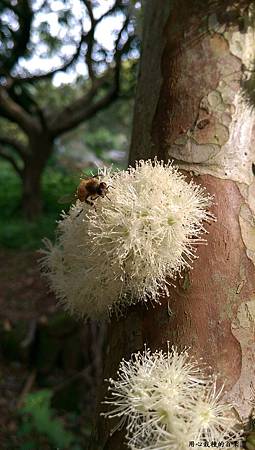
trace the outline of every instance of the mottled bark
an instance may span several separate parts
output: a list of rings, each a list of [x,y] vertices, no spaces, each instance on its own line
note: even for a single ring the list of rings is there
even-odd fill
[[[248,66],[254,57],[255,44],[252,24],[253,12],[249,7],[252,2],[234,2],[221,2],[171,1],[172,9],[163,1],[157,3],[150,0],[147,5],[143,50],[135,113],[131,153],[131,164],[137,159],[157,156],[163,160],[174,159],[181,169],[215,196],[213,211],[217,217],[217,222],[207,226],[209,233],[207,246],[200,246],[198,250],[199,259],[195,261],[193,270],[186,273],[171,290],[169,297],[161,299],[161,304],[154,308],[141,305],[129,309],[125,317],[110,323],[105,361],[104,378],[116,377],[116,369],[122,357],[129,358],[132,352],[142,349],[145,342],[151,349],[166,348],[166,340],[180,348],[190,346],[193,354],[204,359],[225,382],[228,399],[234,398],[241,417],[246,418],[250,411],[250,384],[255,378],[255,229],[254,223],[255,207],[254,197],[255,181],[251,163],[255,161],[254,138],[255,112],[244,102],[241,87]],[[97,429],[97,449],[121,450],[125,448],[123,432],[115,432],[111,437],[110,430],[115,424],[100,417]],[[106,392],[105,386],[100,395],[102,399]],[[150,58],[157,57],[156,66]],[[151,74],[147,73],[151,64],[153,69]]]

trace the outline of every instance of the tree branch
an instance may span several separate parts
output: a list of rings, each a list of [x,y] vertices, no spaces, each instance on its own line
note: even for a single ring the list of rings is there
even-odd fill
[[[12,10],[18,16],[19,22],[19,26],[17,30],[13,35],[13,42],[14,44],[10,54],[3,58],[0,64],[0,75],[7,75],[15,65],[19,58],[25,54],[30,37],[31,26],[32,22],[33,14],[29,0],[19,0],[13,7],[10,2],[7,7]]]
[[[18,140],[12,137],[2,136],[0,136],[0,144],[10,147],[16,151],[22,159],[26,159],[25,158],[27,154],[26,147]]]
[[[79,44],[78,44],[75,52],[72,57],[61,66],[50,71],[45,73],[40,73],[29,76],[25,76],[23,77],[21,76],[11,77],[11,84],[9,80],[8,87],[9,88],[13,83],[18,82],[36,82],[44,79],[48,79],[53,77],[56,73],[62,71],[66,71],[78,58],[79,57],[81,48],[84,41],[84,36],[82,32],[81,34],[81,38]]]
[[[0,157],[8,161],[13,167],[17,173],[21,176],[22,176],[22,170],[18,165],[16,161],[10,154],[6,153],[4,149],[0,147]]]
[[[86,119],[87,111],[87,105],[90,105],[96,95],[99,88],[105,81],[103,78],[101,79],[97,79],[90,91],[75,101],[74,101],[58,113],[53,115],[49,120],[48,124],[48,128],[50,131],[52,137],[56,137],[65,132],[68,131]]]
[[[123,46],[120,46],[121,37],[124,30],[127,28],[130,21],[130,17],[128,16],[127,16],[123,24],[123,25],[118,34],[115,43],[115,52],[114,56],[115,64],[115,73],[114,80],[116,87],[117,91],[118,89],[119,91],[120,77],[122,62],[122,55],[129,49],[131,41],[132,41],[132,36],[129,36],[127,40]]]
[[[97,24],[105,18],[110,15],[114,13],[118,7],[120,10],[123,5],[124,7],[122,0],[116,0],[112,7],[101,16],[97,19],[96,24]]]
[[[93,96],[89,102],[88,100],[88,96],[77,100],[73,105],[67,108],[58,115],[52,124],[50,128],[51,134],[54,138],[70,130],[76,126],[94,116],[98,112],[104,109],[112,103],[118,97],[119,91],[119,84],[115,82],[109,90],[108,93],[98,100],[93,103],[93,97],[97,94],[94,92]],[[104,78],[104,82],[106,81]]]
[[[83,1],[86,6],[90,20],[91,24],[91,27],[84,39],[87,44],[87,49],[85,58],[88,69],[89,77],[92,81],[93,83],[95,76],[95,75],[93,67],[93,61],[92,57],[94,42],[94,35],[97,22],[94,17],[92,5],[90,0],[83,0]]]
[[[94,28],[97,21],[96,21],[94,17],[93,10],[91,2],[91,0],[83,0],[83,2],[85,5],[87,9],[88,13],[91,23],[91,27],[93,27]]]
[[[112,14],[117,10],[115,9],[121,8],[122,4],[122,0],[116,0],[112,7],[97,19],[95,19],[92,6],[91,0],[82,0],[86,7],[88,12],[89,18],[91,23],[91,27],[84,39],[87,44],[87,49],[85,58],[88,69],[89,77],[93,82],[95,78],[95,72],[93,68],[93,57],[92,57],[95,40],[94,36],[96,27],[103,19]]]
[[[95,78],[89,93],[69,105],[52,118],[49,128],[53,137],[56,137],[68,131],[82,122],[90,118],[98,112],[111,104],[118,97],[120,90],[120,77],[122,65],[122,56],[130,47],[133,37],[134,36],[129,36],[126,42],[121,46],[121,38],[123,31],[127,29],[131,18],[127,16],[120,31],[118,33],[115,44],[114,60],[115,64],[114,68],[110,67],[101,78]],[[94,102],[100,88],[108,81],[111,76],[112,78],[112,84],[105,95]],[[84,0],[85,4],[87,3],[90,8],[90,0]],[[95,17],[91,15],[92,23]]]
[[[18,124],[25,132],[29,134],[32,130],[38,127],[37,121],[31,116],[19,105],[12,99],[4,88],[0,87],[0,107],[2,115],[7,118],[11,121]]]

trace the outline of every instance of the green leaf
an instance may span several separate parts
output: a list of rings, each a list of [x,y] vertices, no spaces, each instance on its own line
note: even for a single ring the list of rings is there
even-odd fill
[[[46,436],[51,444],[64,449],[69,447],[74,440],[74,435],[65,429],[63,423],[59,419],[54,417],[54,412],[50,404],[52,393],[50,390],[45,389],[27,395],[25,399],[24,406],[20,409],[20,413],[28,415],[28,422],[22,425],[23,429],[29,433],[31,430],[30,425],[40,434]]]

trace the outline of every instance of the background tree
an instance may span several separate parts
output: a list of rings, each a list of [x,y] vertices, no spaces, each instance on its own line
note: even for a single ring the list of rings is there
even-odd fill
[[[157,156],[163,160],[173,159],[188,177],[192,177],[215,196],[214,212],[218,222],[211,225],[207,247],[201,246],[198,250],[199,258],[191,272],[186,272],[171,290],[168,298],[161,298],[161,305],[154,307],[135,306],[128,310],[126,317],[110,322],[105,360],[104,378],[116,377],[116,371],[122,357],[129,359],[132,352],[142,349],[145,343],[153,350],[166,347],[166,340],[180,349],[188,345],[196,357],[202,357],[220,376],[228,392],[228,399],[235,400],[237,412],[243,419],[247,418],[251,408],[252,384],[255,378],[255,347],[254,343],[255,315],[255,231],[254,222],[255,206],[254,202],[255,182],[253,169],[255,157],[254,147],[255,115],[249,103],[249,90],[245,89],[253,66],[255,46],[254,37],[254,5],[252,1],[225,2],[189,0],[175,0],[171,2],[147,0],[145,9],[142,59],[136,99],[130,161]],[[124,430],[110,433],[115,424],[101,417],[97,427],[96,448],[116,450],[124,449]],[[100,396],[101,401],[106,394],[106,384]]]
[[[131,57],[136,46],[134,31],[132,6],[127,0],[116,0],[104,14],[98,15],[98,5],[96,1],[80,0],[80,18],[72,8],[72,2],[64,1],[61,8],[55,8],[52,2],[31,2],[27,0],[10,1],[6,0],[1,3],[0,35],[1,39],[0,56],[0,117],[17,126],[15,134],[9,132],[10,126],[2,122],[0,140],[0,156],[10,162],[22,181],[23,193],[22,205],[27,216],[31,217],[37,215],[42,210],[41,189],[41,177],[46,164],[53,150],[55,140],[64,133],[74,128],[111,104],[120,96],[123,60]],[[50,90],[50,81],[57,72],[66,72],[81,62],[86,65],[87,71],[85,82],[81,78],[77,80],[79,87],[74,94],[52,103],[52,96],[47,97]],[[114,46],[110,51],[98,41],[97,32],[101,22],[115,15],[120,15],[120,27],[115,30]],[[34,55],[40,55],[46,58],[52,57],[53,67],[48,71],[36,70],[34,74],[27,71],[25,61]],[[53,12],[57,13],[57,31],[50,26],[50,18]],[[48,82],[49,89],[44,97],[41,93]],[[65,55],[70,54],[70,47],[74,51],[68,59]]]

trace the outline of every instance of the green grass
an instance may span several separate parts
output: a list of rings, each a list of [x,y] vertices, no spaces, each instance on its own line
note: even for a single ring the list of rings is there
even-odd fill
[[[19,179],[8,164],[0,162],[0,246],[12,249],[24,249],[26,250],[37,249],[41,247],[41,240],[45,237],[52,239],[54,236],[54,231],[56,227],[56,221],[60,216],[61,210],[68,208],[69,205],[64,205],[57,202],[64,195],[74,193],[79,179],[79,174],[76,176],[68,174],[64,170],[57,167],[50,167],[46,169],[43,179],[43,203],[44,205],[43,214],[34,221],[29,221],[24,217],[20,208],[21,196],[21,185]]]

